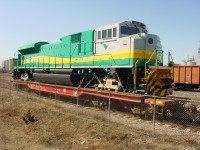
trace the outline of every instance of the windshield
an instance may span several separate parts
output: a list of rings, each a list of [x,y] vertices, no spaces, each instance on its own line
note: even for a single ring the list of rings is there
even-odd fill
[[[121,34],[130,35],[131,35],[139,33],[139,29],[134,27],[125,26],[121,26]]]

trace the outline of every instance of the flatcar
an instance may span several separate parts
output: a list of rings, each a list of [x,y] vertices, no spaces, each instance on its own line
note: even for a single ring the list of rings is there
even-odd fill
[[[56,84],[75,86],[102,89],[106,89],[118,91],[131,92],[141,92],[150,94],[163,96],[172,93],[171,87],[172,79],[170,69],[166,67],[163,67],[163,52],[159,36],[150,33],[149,35],[145,24],[137,21],[126,21],[103,26],[93,29],[61,37],[59,42],[52,43],[44,42],[38,42],[22,46],[18,50],[18,60],[13,73],[13,78],[16,80],[31,81]]]

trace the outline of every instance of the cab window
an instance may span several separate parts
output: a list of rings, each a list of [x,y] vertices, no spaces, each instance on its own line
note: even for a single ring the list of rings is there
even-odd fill
[[[112,38],[112,29],[108,29],[108,34],[107,38]]]
[[[117,33],[117,28],[113,28],[113,37],[116,37]]]
[[[114,36],[116,39],[117,35],[117,28],[111,28],[107,29],[99,31],[96,32],[97,36],[97,40],[103,40],[112,39]]]
[[[125,26],[121,26],[121,34],[128,35],[130,35],[139,33],[139,29],[134,27]]]
[[[98,31],[98,40],[102,39],[101,38],[101,31]]]
[[[106,39],[107,37],[107,30],[103,30],[102,33],[102,39]]]

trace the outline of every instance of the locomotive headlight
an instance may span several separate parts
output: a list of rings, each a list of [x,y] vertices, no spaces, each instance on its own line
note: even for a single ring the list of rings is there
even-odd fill
[[[146,34],[144,33],[139,33],[133,36],[137,37],[135,38],[141,37],[139,38],[143,37],[146,37]]]

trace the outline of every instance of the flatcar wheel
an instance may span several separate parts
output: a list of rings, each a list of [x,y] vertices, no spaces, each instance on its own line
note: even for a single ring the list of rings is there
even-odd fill
[[[153,105],[149,104],[146,104],[142,105],[140,118],[146,120],[151,119],[153,115]]]

